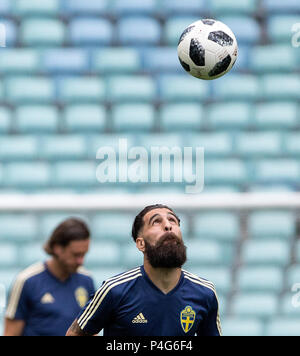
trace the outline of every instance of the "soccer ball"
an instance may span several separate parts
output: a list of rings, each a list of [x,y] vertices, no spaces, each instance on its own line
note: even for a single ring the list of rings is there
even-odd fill
[[[238,45],[234,34],[228,26],[221,22],[211,19],[203,19],[193,23],[184,30],[179,40],[178,47],[178,55],[181,64],[186,71],[194,77],[206,80],[212,80],[220,77],[230,71],[236,61],[238,52]]]

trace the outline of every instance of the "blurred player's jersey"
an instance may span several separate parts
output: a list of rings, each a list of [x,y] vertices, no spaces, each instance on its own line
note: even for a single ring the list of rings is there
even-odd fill
[[[106,280],[78,316],[78,323],[81,329],[91,334],[96,334],[104,328],[104,336],[168,336],[221,335],[221,330],[218,309],[218,302],[213,284],[188,272],[183,270],[177,286],[169,293],[165,294],[153,284],[147,275],[143,266]]]
[[[23,336],[64,336],[77,315],[95,291],[93,282],[83,269],[79,269],[77,273],[72,274],[67,280],[63,282],[56,278],[48,269],[46,263],[38,263],[29,267],[19,274],[14,283],[11,291],[6,313],[7,318],[15,320],[21,320],[25,321],[25,326]]]

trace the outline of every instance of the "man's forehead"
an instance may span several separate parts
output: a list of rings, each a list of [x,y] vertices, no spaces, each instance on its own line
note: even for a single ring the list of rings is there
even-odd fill
[[[144,219],[144,221],[147,221],[151,219],[151,217],[158,214],[163,216],[167,216],[168,214],[175,215],[174,212],[169,209],[165,208],[156,208],[158,209],[154,209],[145,214]]]

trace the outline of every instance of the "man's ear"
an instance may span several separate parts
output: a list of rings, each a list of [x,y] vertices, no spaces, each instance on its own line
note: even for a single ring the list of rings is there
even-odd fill
[[[145,242],[143,237],[138,237],[136,240],[136,247],[142,252],[146,251],[145,250]]]

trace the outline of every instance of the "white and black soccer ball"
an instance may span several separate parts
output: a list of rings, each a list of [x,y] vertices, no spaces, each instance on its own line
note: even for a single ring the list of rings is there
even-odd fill
[[[234,34],[230,28],[222,22],[211,19],[205,19],[194,22],[186,28],[179,39],[178,48],[178,55],[181,64],[186,71],[194,77],[206,80],[212,80],[220,77],[230,71],[236,61],[238,53],[238,46],[236,38]]]

